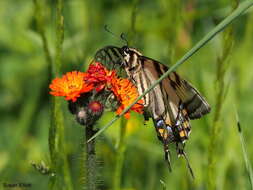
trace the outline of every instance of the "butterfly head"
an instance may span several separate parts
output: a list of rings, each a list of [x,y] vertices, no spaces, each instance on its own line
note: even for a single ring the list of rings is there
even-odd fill
[[[122,53],[125,55],[126,55],[130,53],[130,48],[126,45],[121,48],[122,49]]]
[[[124,46],[121,48],[123,57],[126,65],[125,66],[130,69],[132,68],[136,68],[137,65],[138,67],[138,57],[143,55],[140,52],[134,48],[130,48],[129,46]]]
[[[137,49],[129,47],[129,46],[126,45],[121,48],[122,49],[122,53],[124,56],[136,54],[139,56],[143,56],[142,55]]]

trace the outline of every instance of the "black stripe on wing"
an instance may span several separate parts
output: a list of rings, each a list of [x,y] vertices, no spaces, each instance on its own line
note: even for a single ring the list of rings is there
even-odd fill
[[[172,72],[168,77],[168,85],[170,85],[174,90],[176,94],[180,99],[181,100],[184,107],[187,111],[188,115],[190,119],[197,119],[210,112],[210,107],[208,103],[193,86],[185,80],[180,77],[176,72]],[[142,59],[150,60],[148,61],[153,64],[156,69],[156,72],[160,75],[159,77],[163,74],[168,70],[168,67],[159,62],[147,57],[142,56]],[[171,96],[171,90],[169,93],[169,91],[167,92],[168,96]],[[164,87],[164,89],[168,89],[166,88]]]
[[[201,96],[199,92],[189,83],[185,80],[180,78],[178,74],[175,72],[174,72],[169,75],[170,85],[175,89],[176,93],[182,101],[183,104],[186,109],[190,119],[196,119],[201,117],[206,114],[210,112],[210,107],[206,100],[205,100],[203,96]]]
[[[122,55],[122,49],[114,46],[107,46],[103,48],[98,50],[95,55],[94,60],[101,63],[109,70],[116,70],[118,76],[125,78],[127,75],[123,67],[122,66],[124,63],[124,59]]]
[[[122,49],[114,46],[107,46],[97,51],[95,55],[95,61],[97,61],[109,67],[113,67],[113,65],[120,65],[122,64],[124,60],[122,54]]]
[[[186,81],[184,81],[184,85],[189,92],[190,90],[192,94],[195,94],[190,98],[192,99],[189,99],[183,103],[185,108],[186,108],[189,113],[189,117],[192,119],[196,119],[199,118],[208,113],[212,110],[211,109],[209,105],[206,100],[205,100],[203,96],[201,96],[199,92]]]

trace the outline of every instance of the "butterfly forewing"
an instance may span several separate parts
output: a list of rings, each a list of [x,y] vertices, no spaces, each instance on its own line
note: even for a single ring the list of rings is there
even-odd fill
[[[126,78],[127,76],[127,75],[124,68],[122,66],[123,62],[124,64],[124,59],[122,55],[122,49],[114,46],[107,46],[97,51],[95,55],[94,61],[102,63],[107,69],[111,70],[115,70],[117,73],[117,75],[123,78]]]
[[[119,67],[124,60],[122,55],[121,54],[121,49],[117,47],[113,46],[107,46],[97,51],[95,55],[95,61],[97,61],[101,63],[107,67],[109,69],[114,69],[115,67]]]

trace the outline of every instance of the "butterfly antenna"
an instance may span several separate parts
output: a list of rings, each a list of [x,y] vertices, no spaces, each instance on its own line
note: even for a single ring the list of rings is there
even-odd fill
[[[105,31],[109,33],[116,38],[119,38],[119,37],[112,32],[109,28],[108,25],[105,25],[104,28]],[[122,38],[120,38],[120,39],[121,39]]]
[[[121,33],[120,38],[124,41],[126,42],[126,46],[129,46],[128,39],[127,41],[126,37],[124,33]]]
[[[187,158],[185,151],[184,153],[184,150],[182,154],[185,159],[187,163],[187,166],[193,179],[195,179],[195,177],[192,169],[189,162],[188,157]]]
[[[128,47],[129,42],[128,44],[128,42],[126,38],[124,33],[121,33],[120,37],[119,37],[112,32],[109,28],[108,25],[105,25],[104,28],[105,31],[109,33],[116,38],[124,41]]]

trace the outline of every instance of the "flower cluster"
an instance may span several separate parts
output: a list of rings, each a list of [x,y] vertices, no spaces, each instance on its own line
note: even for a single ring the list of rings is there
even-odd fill
[[[76,102],[81,95],[92,91],[99,92],[105,89],[111,91],[116,97],[120,105],[115,113],[119,114],[136,99],[139,95],[137,89],[131,81],[127,79],[120,78],[116,75],[116,71],[112,70],[110,71],[105,68],[101,63],[95,62],[90,65],[86,73],[75,71],[69,72],[65,74],[62,78],[57,78],[53,80],[49,87],[51,90],[50,94],[57,96],[64,96],[66,100]],[[129,109],[139,113],[143,113],[143,101],[141,100]],[[130,113],[128,111],[124,116],[129,119]],[[92,106],[95,108],[95,104]]]

